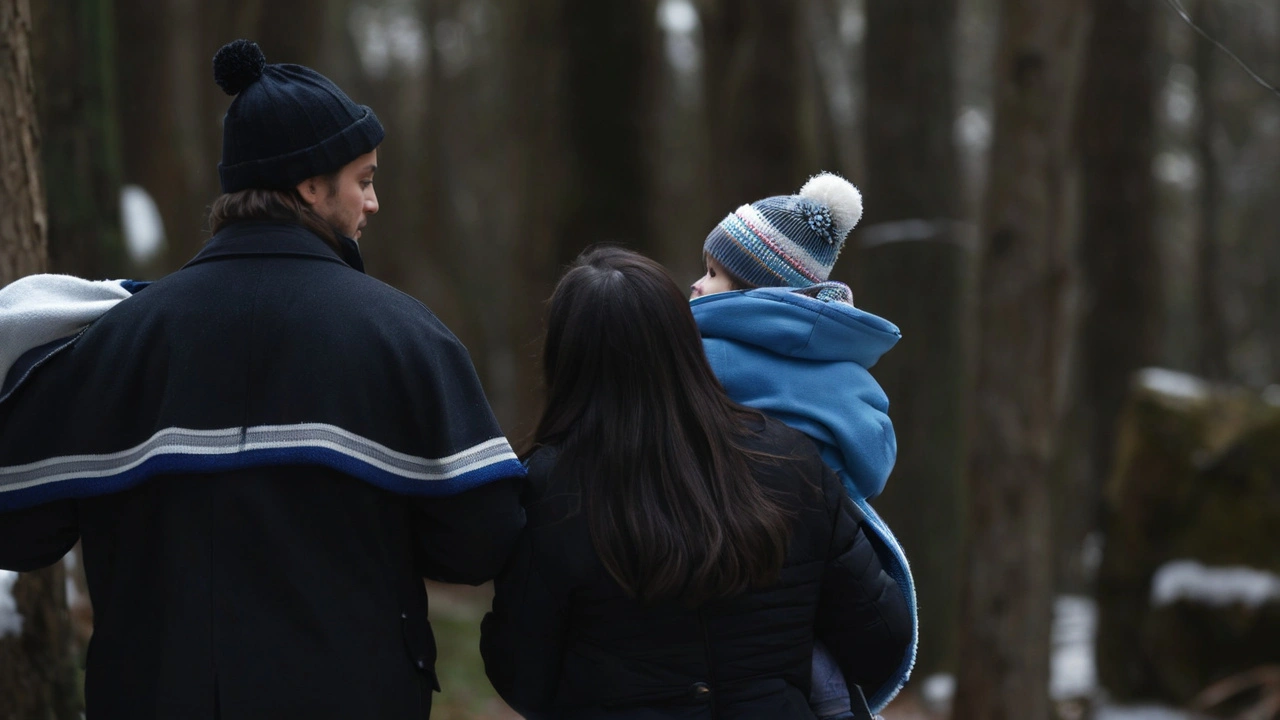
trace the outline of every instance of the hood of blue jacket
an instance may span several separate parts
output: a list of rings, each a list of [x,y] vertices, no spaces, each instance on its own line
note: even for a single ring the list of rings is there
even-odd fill
[[[901,332],[894,323],[847,304],[821,301],[786,288],[760,288],[746,291],[719,293],[694,299],[691,306],[703,337],[720,338],[764,348],[782,356],[803,360],[838,362],[852,361],[868,370],[901,339]]]
[[[870,498],[880,494],[896,459],[896,438],[888,414],[888,398],[868,370],[902,337],[894,323],[846,304],[822,301],[782,288],[764,288],[703,296],[690,303],[702,336],[709,362],[730,396],[737,402],[762,411],[806,433],[818,443],[825,461],[836,470],[854,497]]]

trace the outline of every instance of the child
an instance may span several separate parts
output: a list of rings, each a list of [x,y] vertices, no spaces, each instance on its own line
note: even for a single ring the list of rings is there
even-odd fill
[[[851,183],[831,173],[822,173],[809,180],[797,195],[770,197],[739,208],[714,227],[703,245],[706,274],[692,286],[692,307],[711,366],[732,399],[775,417],[811,436],[868,520],[867,531],[888,574],[898,582],[912,614],[913,640],[895,676],[881,688],[864,688],[870,710],[881,710],[905,683],[914,662],[917,634],[914,589],[906,557],[887,525],[867,502],[882,491],[896,458],[896,438],[887,412],[888,399],[868,369],[901,338],[897,326],[854,307],[848,286],[827,280],[841,248],[862,213],[861,195]],[[848,689],[828,653],[815,647],[812,707],[821,718],[847,718],[861,709],[860,688]]]

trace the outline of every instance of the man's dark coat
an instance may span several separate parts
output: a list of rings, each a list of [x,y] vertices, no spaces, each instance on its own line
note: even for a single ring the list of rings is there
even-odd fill
[[[318,237],[293,224],[242,223],[220,232],[187,266],[122,302],[69,343],[44,359],[0,402],[0,567],[25,571],[56,561],[80,538],[96,621],[85,678],[89,718],[424,718],[429,714],[435,656],[421,577],[478,584],[498,573],[524,521],[517,497],[524,472],[491,413],[465,348],[422,304],[355,269]]]

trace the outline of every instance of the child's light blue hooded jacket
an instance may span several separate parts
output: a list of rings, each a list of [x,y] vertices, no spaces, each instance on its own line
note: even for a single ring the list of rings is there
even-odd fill
[[[894,324],[842,302],[825,302],[786,288],[762,288],[722,293],[695,298],[691,303],[710,365],[732,399],[778,419],[815,439],[827,464],[837,472],[854,502],[864,511],[884,569],[904,591],[912,617],[913,640],[900,669],[884,688],[866,688],[873,712],[883,708],[905,683],[915,659],[917,632],[915,592],[907,560],[894,535],[867,502],[881,492],[896,460],[896,438],[888,414],[888,398],[868,370],[902,337]]]

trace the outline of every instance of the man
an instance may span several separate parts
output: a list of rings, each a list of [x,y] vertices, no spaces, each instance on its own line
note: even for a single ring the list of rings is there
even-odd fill
[[[224,193],[212,205],[213,239],[183,268],[119,302],[76,337],[42,346],[0,398],[0,567],[25,571],[55,562],[80,538],[97,625],[86,664],[88,718],[426,718],[430,711],[435,655],[422,577],[477,584],[497,574],[525,520],[517,499],[524,471],[497,426],[464,346],[419,302],[363,274],[356,238],[378,207],[373,181],[383,129],[370,108],[357,105],[325,77],[304,66],[267,64],[256,44],[236,40],[215,57],[215,79],[234,98],[225,117],[220,179]]]

